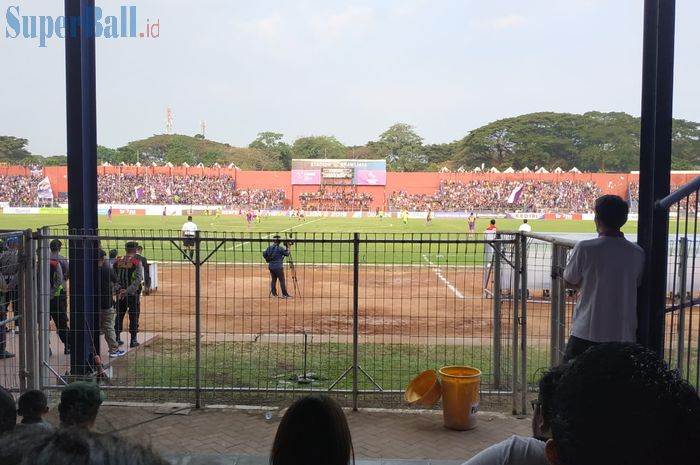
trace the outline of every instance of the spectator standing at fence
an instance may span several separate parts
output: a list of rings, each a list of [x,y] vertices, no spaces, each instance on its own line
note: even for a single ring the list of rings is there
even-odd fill
[[[193,258],[194,248],[196,233],[198,229],[197,225],[193,221],[192,215],[189,215],[187,221],[182,227],[183,240],[183,244],[185,251],[185,258],[188,259],[187,254],[191,260]]]
[[[311,395],[298,400],[291,405],[283,417],[278,427],[270,455],[270,465],[348,465],[354,462],[354,455],[350,430],[345,416],[338,404],[329,397],[324,395]]]
[[[67,291],[69,275],[69,265],[67,259],[60,253],[62,248],[62,241],[55,239],[50,242],[50,259],[59,264],[62,277],[62,282],[52,276],[51,283],[51,287],[50,316],[56,326],[58,335],[64,346],[64,354],[70,354],[70,344],[68,340],[69,329],[67,311]]]
[[[115,328],[116,324],[115,305],[114,298],[116,292],[121,300],[126,297],[126,290],[119,289],[118,279],[113,267],[106,261],[106,255],[104,250],[99,250],[98,255],[98,264],[100,315],[100,328],[108,345],[109,355],[112,358],[123,356],[126,352],[120,349],[117,340]]]
[[[647,465],[687,465],[700,463],[698,448],[700,441],[700,400],[696,390],[680,378],[676,370],[669,370],[665,363],[656,353],[639,345],[630,343],[603,343],[587,350],[566,367],[555,392],[553,406],[555,414],[552,421],[552,439],[546,443],[546,454],[551,465],[619,465],[624,464]]]
[[[521,232],[530,232],[532,229],[531,225],[528,223],[528,219],[523,219],[523,221],[521,225],[519,226],[518,230]]]
[[[285,240],[283,248],[281,239],[279,235],[273,236],[274,241],[263,253],[263,257],[267,262],[271,278],[270,289],[271,287],[270,295],[273,297],[278,297],[276,282],[279,280],[283,300],[292,297],[287,291],[283,266],[284,258],[290,255],[288,247],[291,244]]]
[[[130,241],[126,243],[125,247],[126,251],[125,255],[117,258],[113,267],[116,273],[119,287],[121,291],[117,300],[117,313],[115,325],[115,331],[118,345],[122,345],[121,334],[123,326],[123,321],[128,310],[129,318],[129,331],[131,338],[130,347],[134,348],[140,345],[137,339],[139,315],[139,291],[142,281],[142,267],[141,262],[136,256],[137,242]]]
[[[0,321],[8,320],[9,309],[11,304],[14,316],[17,317],[16,322],[16,331],[19,331],[19,318],[21,314],[19,307],[19,296],[18,292],[19,280],[19,267],[18,238],[14,237],[10,237],[3,242],[6,248],[0,255]],[[6,350],[6,333],[9,329],[6,325],[0,328],[0,359],[14,358],[14,354]]]
[[[109,252],[109,265],[112,266],[113,266],[115,262],[118,255],[118,251],[115,249],[111,249]]]
[[[637,289],[641,282],[643,269],[644,253],[641,247],[625,239],[624,235],[620,230],[627,220],[629,208],[627,203],[621,197],[614,195],[603,195],[596,200],[594,219],[599,238],[577,242],[571,254],[570,259],[563,273],[567,286],[579,291],[573,317],[571,333],[566,349],[564,359],[571,360],[593,345],[604,342],[636,342],[637,320]]]
[[[49,270],[49,301],[50,317],[56,326],[59,338],[64,345],[64,354],[70,354],[69,334],[66,311],[61,311],[61,294],[65,288],[65,281],[62,269],[58,261],[51,258],[48,260]]]

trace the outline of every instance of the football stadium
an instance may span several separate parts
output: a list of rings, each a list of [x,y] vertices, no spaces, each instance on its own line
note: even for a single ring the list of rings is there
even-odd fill
[[[65,11],[38,14],[26,5],[8,7],[6,44],[19,57],[59,47],[65,71],[65,121],[28,120],[29,106],[0,122],[0,226],[0,420],[0,463],[91,463],[339,465],[410,462],[416,465],[523,463],[692,463],[700,429],[700,250],[697,239],[700,180],[700,124],[692,122],[693,88],[681,84],[674,100],[674,57],[686,58],[687,50],[674,51],[674,25],[687,26],[686,15],[676,19],[675,1],[646,0],[637,21],[645,30],[629,48],[642,51],[642,76],[633,99],[623,93],[618,102],[565,100],[573,88],[602,89],[589,70],[576,83],[557,75],[547,57],[547,90],[529,82],[514,96],[504,70],[456,93],[471,71],[409,35],[397,23],[440,18],[435,40],[462,53],[474,48],[438,37],[464,29],[466,42],[493,35],[494,49],[503,51],[495,35],[525,34],[518,40],[534,40],[533,18],[550,18],[552,11],[492,18],[493,8],[480,5],[487,17],[467,21],[463,7],[452,5],[468,25],[454,30],[451,15],[421,2],[340,5],[300,4],[298,9],[221,6],[221,15],[240,13],[228,32],[206,31],[185,41],[168,35],[185,28],[182,17],[205,20],[209,15],[170,4],[158,19],[154,4],[100,8],[91,0],[66,0]],[[176,132],[171,100],[186,110],[212,112],[210,124],[201,119],[194,137]],[[246,146],[239,141],[261,123],[293,135],[336,131],[352,144],[327,135],[298,135],[293,142],[280,132],[262,131]],[[115,65],[147,56],[155,64],[136,78]],[[150,128],[154,105],[166,106],[165,131]],[[364,134],[398,118],[417,120],[416,126],[398,122],[369,142]],[[248,45],[211,55],[222,35],[232,43]],[[591,19],[592,3],[561,8]],[[445,142],[455,125],[472,128],[461,139]],[[126,57],[127,39],[141,39],[142,49]],[[594,41],[593,64],[609,47]],[[374,61],[388,43],[398,55]],[[119,75],[133,95],[117,92]],[[682,60],[680,70],[692,76],[694,68]],[[115,110],[124,100],[138,111]],[[494,109],[503,103],[522,115]],[[551,88],[553,99],[533,98]],[[413,45],[407,50],[394,39],[402,37]],[[177,122],[195,126],[190,113]],[[646,423],[658,424],[659,434],[651,434]],[[678,38],[693,40],[682,26]],[[622,89],[627,81],[609,76]],[[483,65],[495,60],[474,56]],[[32,132],[44,123],[46,134]]]

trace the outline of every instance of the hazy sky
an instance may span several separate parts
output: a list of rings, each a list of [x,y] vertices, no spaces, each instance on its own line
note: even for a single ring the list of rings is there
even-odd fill
[[[98,142],[114,148],[133,140],[165,132],[165,114],[168,107],[173,109],[175,133],[198,134],[201,120],[206,120],[208,139],[246,146],[260,131],[284,132],[287,142],[306,135],[334,135],[346,145],[366,144],[395,122],[411,123],[427,143],[452,141],[463,137],[469,130],[498,119],[536,111],[576,112],[621,110],[638,116],[640,109],[643,0],[429,0],[333,1],[291,0],[283,1],[221,0],[113,0],[101,2],[106,14],[118,14],[120,4],[136,5],[140,31],[148,20],[160,19],[159,39],[97,39]],[[53,38],[41,49],[37,39],[7,39],[7,1],[0,3],[0,54],[3,64],[1,75],[0,134],[29,138],[31,152],[44,155],[65,154],[65,78],[63,41]],[[700,4],[697,0],[677,0],[675,117],[700,121],[700,63],[698,59]],[[52,0],[13,0],[24,15],[61,15],[63,2]]]

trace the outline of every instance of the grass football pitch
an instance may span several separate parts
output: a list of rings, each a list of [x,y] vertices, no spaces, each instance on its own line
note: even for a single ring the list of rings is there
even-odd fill
[[[454,243],[467,239],[467,220],[451,219],[436,219],[429,223],[422,219],[409,219],[406,225],[400,218],[343,218],[309,217],[303,220],[287,217],[266,217],[250,225],[240,216],[215,216],[199,215],[193,219],[205,237],[228,238],[223,246],[218,240],[202,241],[202,260],[211,254],[211,261],[222,263],[262,263],[261,253],[275,233],[298,242],[293,248],[295,261],[299,263],[353,263],[352,233],[361,233],[362,239],[387,241],[361,244],[360,263],[390,264],[477,265],[483,262],[483,244]],[[152,236],[178,238],[186,218],[181,216],[114,216],[111,222],[103,215],[99,219],[100,235],[127,238],[133,237],[141,242],[149,259],[169,262],[183,260],[180,241],[149,241],[141,238]],[[0,215],[0,230],[15,230],[36,229],[45,225],[52,226],[52,234],[65,235],[67,218],[63,215]],[[571,232],[594,233],[595,227],[592,221],[530,220],[533,231],[550,233]],[[499,231],[517,230],[522,220],[497,219]],[[477,236],[469,239],[483,240],[483,232],[489,224],[489,218],[479,218],[476,226]],[[109,239],[102,242],[103,247],[122,251],[124,240]],[[394,240],[426,241],[438,239],[452,243],[393,243]],[[625,232],[636,232],[636,222],[625,226]]]

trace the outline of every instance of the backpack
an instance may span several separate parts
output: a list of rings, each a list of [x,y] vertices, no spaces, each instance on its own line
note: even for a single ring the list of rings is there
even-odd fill
[[[271,261],[273,257],[273,252],[272,250],[273,246],[269,246],[263,253],[263,257],[267,263],[271,262]]]

